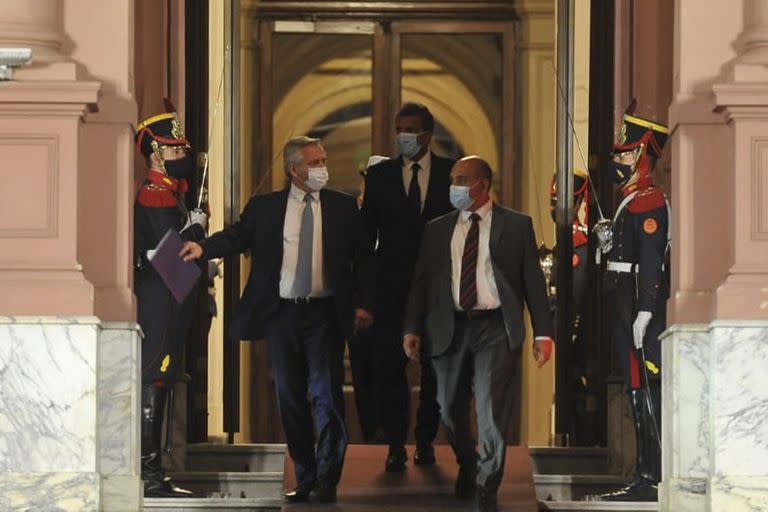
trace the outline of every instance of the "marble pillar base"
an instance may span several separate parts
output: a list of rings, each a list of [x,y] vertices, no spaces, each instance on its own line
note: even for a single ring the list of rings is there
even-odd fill
[[[139,456],[141,443],[139,414],[141,397],[140,392],[141,381],[140,354],[141,332],[135,323],[101,323],[99,337],[99,374],[98,385],[99,407],[99,444],[100,472],[104,475],[102,501],[102,510],[136,510],[143,497],[143,485],[140,478]]]
[[[94,511],[99,510],[101,477],[98,473],[80,472],[57,472],[29,473],[13,472],[3,474],[0,480],[0,510],[7,511]]]
[[[143,501],[144,486],[140,476],[116,475],[105,476],[102,481],[102,493],[101,498],[103,511],[136,511],[141,510],[140,505]]]
[[[140,432],[139,426],[140,332],[133,324],[101,324],[96,317],[0,317],[0,470],[0,510],[92,511],[107,510],[140,510],[142,489],[139,473]]]
[[[708,490],[708,511],[763,511],[768,510],[768,477],[760,476],[732,476],[714,478],[709,481]]]
[[[768,388],[768,322],[752,321],[717,321],[707,325],[674,325],[663,336],[663,447],[663,488],[660,498],[661,510],[680,512],[702,512],[768,510],[768,400],[765,393]]]

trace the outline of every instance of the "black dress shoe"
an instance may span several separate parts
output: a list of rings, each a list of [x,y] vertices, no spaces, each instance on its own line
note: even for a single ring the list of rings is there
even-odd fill
[[[434,449],[431,445],[424,445],[417,448],[414,455],[414,462],[416,465],[423,466],[431,465],[435,464],[436,460],[435,456]]]
[[[337,494],[335,486],[323,486],[317,485],[310,493],[309,498],[311,502],[324,503],[335,503],[337,499]]]
[[[497,512],[499,511],[496,492],[489,492],[478,488],[475,506],[473,512]]]
[[[157,478],[145,479],[144,484],[144,497],[170,498],[192,498],[197,497],[190,491],[179,487],[168,477],[160,476]]]
[[[283,498],[285,502],[292,503],[299,503],[308,502],[310,495],[310,490],[305,488],[299,487],[294,488],[294,489],[283,494]]]
[[[403,472],[405,469],[405,465],[407,457],[404,447],[390,447],[388,456],[385,463],[385,472]]]
[[[591,501],[633,502],[654,502],[658,500],[658,484],[654,481],[642,476],[623,488],[611,493],[591,497]]]
[[[457,479],[455,483],[455,494],[458,499],[470,499],[475,496],[476,488],[476,484],[475,480],[476,476],[476,467],[473,465],[462,465],[460,467]]]

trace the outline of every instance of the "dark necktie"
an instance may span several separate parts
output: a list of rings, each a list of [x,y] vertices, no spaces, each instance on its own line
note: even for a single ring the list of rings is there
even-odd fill
[[[418,163],[413,163],[411,167],[412,174],[408,190],[408,200],[417,215],[421,215],[421,193],[418,178],[418,172],[422,169]]]
[[[301,223],[298,250],[297,263],[293,289],[295,297],[308,297],[312,289],[312,265],[313,243],[313,215],[312,204],[313,198],[308,192],[304,198],[305,204],[301,219]]]
[[[479,224],[480,216],[475,213],[470,215],[471,226],[468,231],[466,239],[462,258],[460,288],[460,294],[459,305],[463,310],[468,311],[472,309],[477,303],[477,264],[479,241]]]

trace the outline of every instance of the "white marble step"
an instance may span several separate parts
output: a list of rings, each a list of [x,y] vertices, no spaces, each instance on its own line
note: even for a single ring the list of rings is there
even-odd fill
[[[608,475],[560,475],[534,474],[534,482],[538,499],[542,501],[565,501],[580,500],[586,495],[600,494],[616,490],[624,486],[628,477]]]
[[[182,472],[170,473],[169,475],[178,485],[191,491],[200,496],[207,496],[212,492],[225,493],[232,498],[265,498],[280,497],[283,485],[283,472],[208,472]]]
[[[531,456],[534,474],[571,475],[598,475],[607,474],[609,467],[609,456],[608,449],[603,447],[528,447]]]
[[[606,512],[610,511],[623,512],[634,512],[659,511],[658,503],[654,502],[632,502],[622,503],[578,501],[539,501],[539,512],[552,511]]]
[[[284,459],[287,447],[283,444],[224,444],[201,443],[187,445],[187,471],[227,472],[282,472],[284,467]]]
[[[278,498],[261,498],[239,499],[217,498],[145,498],[143,512],[233,512],[256,511],[279,512],[282,506],[282,500]]]

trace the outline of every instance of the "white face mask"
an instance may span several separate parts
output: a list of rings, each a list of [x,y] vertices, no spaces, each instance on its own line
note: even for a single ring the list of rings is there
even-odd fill
[[[422,134],[408,133],[402,132],[397,135],[397,142],[401,155],[407,158],[412,159],[421,151],[422,147],[418,142],[418,137]]]
[[[465,211],[471,207],[474,203],[474,199],[470,195],[470,191],[474,186],[481,182],[477,181],[473,185],[469,186],[450,185],[449,190],[449,199],[452,205],[457,209],[461,211]]]
[[[327,184],[329,177],[327,167],[314,167],[308,169],[308,178],[305,184],[307,187],[314,191],[318,191],[322,189]]]

